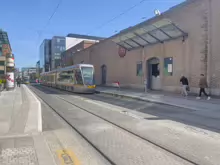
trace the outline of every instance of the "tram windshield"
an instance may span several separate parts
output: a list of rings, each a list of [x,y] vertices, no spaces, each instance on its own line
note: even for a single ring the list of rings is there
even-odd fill
[[[94,85],[94,71],[93,67],[81,67],[82,72],[82,76],[84,80],[84,84],[87,85]]]
[[[29,78],[28,77],[24,77],[23,79],[23,83],[29,83]]]

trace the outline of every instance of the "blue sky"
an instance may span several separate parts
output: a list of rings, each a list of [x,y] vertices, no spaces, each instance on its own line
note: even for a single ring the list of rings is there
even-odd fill
[[[1,1],[1,8],[0,13],[1,17],[0,22],[0,28],[8,32],[9,37],[13,51],[15,55],[16,67],[22,67],[35,66],[39,58],[39,46],[43,39],[50,38],[55,35],[65,36],[69,33],[86,34],[105,37],[108,37],[123,29],[141,22],[148,18],[152,17],[155,9],[159,9],[162,12],[179,3],[183,2],[185,0],[147,0],[142,3],[125,14],[119,17],[110,23],[100,28],[96,28],[108,21],[139,2],[140,0],[89,0],[85,1],[71,0],[62,0],[58,9],[48,26],[45,26],[60,0],[8,0],[6,1]],[[40,36],[38,34],[43,31]]]

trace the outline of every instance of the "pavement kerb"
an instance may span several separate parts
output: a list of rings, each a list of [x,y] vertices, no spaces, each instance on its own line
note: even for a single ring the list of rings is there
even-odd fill
[[[29,119],[37,116],[37,132],[42,132],[42,116],[41,103],[29,88],[25,85],[23,85],[23,86],[27,93],[28,93],[34,98],[34,102],[29,102],[33,105],[34,105],[33,107],[35,107],[35,105],[34,104],[36,104],[37,108],[36,110],[38,111],[31,114],[31,112],[34,112],[30,110],[33,110],[31,109],[30,109],[28,117],[28,121],[31,121],[31,119]],[[31,128],[32,127],[28,125],[28,122],[27,122],[25,130],[31,130]],[[31,124],[31,122],[29,123]],[[28,128],[29,126],[30,128]],[[35,115],[36,114],[38,115]]]
[[[101,91],[96,91],[98,92],[109,95],[115,96],[119,96],[125,98],[130,98],[136,100],[148,102],[155,103],[163,105],[168,105],[177,107],[182,108],[194,110],[196,111],[201,110],[201,109],[189,106],[185,106],[171,103],[167,102],[168,103],[158,101],[156,100],[151,99],[147,98],[142,98],[138,96],[133,96],[121,94],[111,92]]]

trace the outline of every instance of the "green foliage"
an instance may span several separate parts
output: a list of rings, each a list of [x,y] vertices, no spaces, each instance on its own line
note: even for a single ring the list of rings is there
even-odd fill
[[[6,84],[6,80],[4,79],[0,79],[0,84]]]

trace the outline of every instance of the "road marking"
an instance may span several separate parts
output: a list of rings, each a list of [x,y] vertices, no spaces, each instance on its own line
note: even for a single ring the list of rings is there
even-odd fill
[[[97,101],[90,100],[86,100],[86,102],[87,102],[100,106],[113,111],[118,112],[125,115],[138,119],[143,119],[143,117],[137,115],[130,112],[127,111],[129,110],[122,107],[118,107],[114,105],[106,103],[100,103]],[[119,109],[121,110],[118,110]]]
[[[143,117],[136,115],[132,113],[125,111],[121,111],[123,112],[119,112],[121,113],[134,118],[139,119],[145,119]]]
[[[57,151],[58,157],[61,162],[62,165],[80,165],[80,163],[76,156],[72,151],[72,150],[65,149],[63,150],[59,150]]]
[[[106,103],[101,102],[100,104],[98,101],[89,100],[85,100],[86,102],[100,106],[108,109],[113,111],[120,112],[121,112],[121,110],[117,110],[116,108],[111,107],[111,105]],[[122,108],[121,107],[121,109],[122,109]]]

